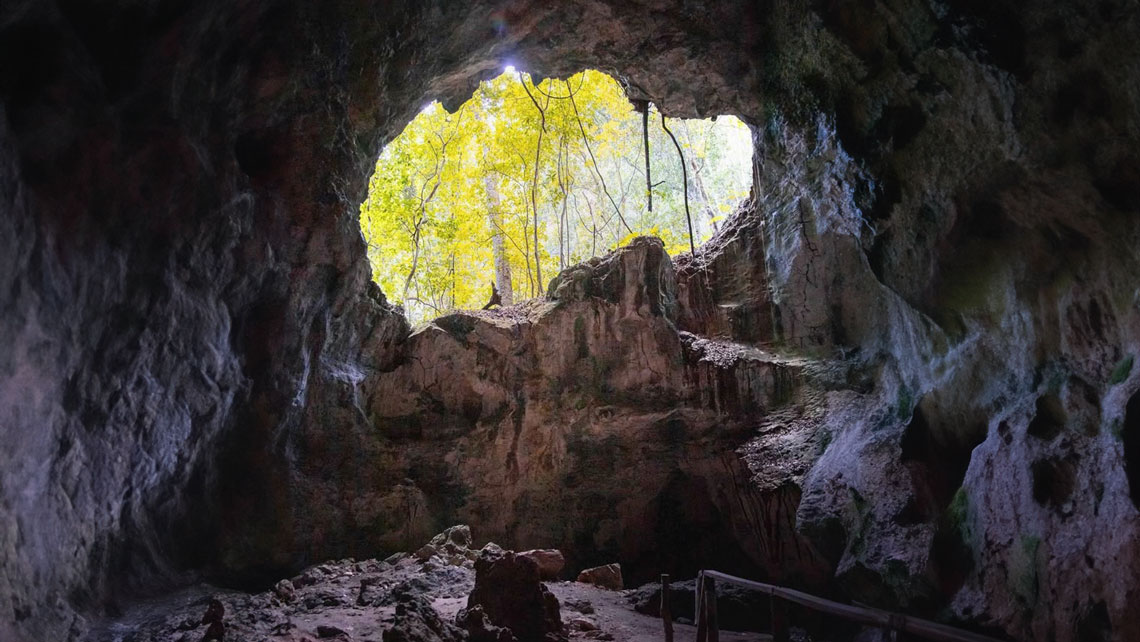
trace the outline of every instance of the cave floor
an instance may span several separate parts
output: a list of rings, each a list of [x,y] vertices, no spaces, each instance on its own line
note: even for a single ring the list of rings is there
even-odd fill
[[[660,619],[635,612],[623,592],[616,592],[577,582],[552,582],[547,585],[563,605],[586,602],[593,606],[595,613],[590,617],[600,630],[613,636],[614,642],[660,642],[664,639],[663,626]],[[721,631],[720,638],[723,642],[768,642],[772,637],[765,634]],[[678,642],[696,641],[696,628],[690,625],[674,623],[674,639]],[[563,620],[568,624],[582,616],[563,606]]]
[[[299,587],[288,593],[279,589],[253,594],[200,584],[154,598],[139,600],[125,607],[121,615],[96,624],[85,640],[89,642],[200,642],[207,628],[199,623],[210,599],[215,597],[225,605],[226,642],[278,641],[283,642],[312,642],[323,639],[358,642],[379,642],[396,618],[392,589],[402,585],[424,594],[445,622],[453,622],[458,611],[464,607],[474,583],[474,571],[464,566],[423,563],[409,556],[393,564],[376,560],[327,562],[308,569],[288,583]],[[634,612],[627,591],[614,591],[576,582],[562,581],[546,583],[561,604],[562,619],[571,640],[597,640],[617,642],[658,642],[664,638],[661,620]],[[758,642],[772,639],[765,634],[722,631],[720,637],[723,642]],[[697,639],[695,626],[676,623],[674,640],[685,642]]]

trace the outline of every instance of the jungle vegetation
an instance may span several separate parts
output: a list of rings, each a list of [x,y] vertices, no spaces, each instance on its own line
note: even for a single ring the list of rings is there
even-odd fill
[[[733,116],[709,120],[664,119],[650,103],[632,104],[617,81],[602,72],[587,70],[566,79],[545,79],[536,85],[528,75],[509,68],[503,75],[482,83],[471,98],[451,114],[437,102],[426,106],[380,156],[359,216],[375,280],[390,299],[403,306],[410,320],[416,323],[458,308],[478,308],[488,301],[494,283],[504,305],[543,295],[546,283],[562,269],[622,245],[639,234],[660,236],[672,256],[706,240],[747,195],[751,179],[751,137],[747,126]],[[691,241],[686,217],[685,186],[694,235]]]

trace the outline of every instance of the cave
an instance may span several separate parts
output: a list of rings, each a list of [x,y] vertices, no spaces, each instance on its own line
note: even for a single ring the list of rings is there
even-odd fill
[[[278,635],[381,640],[397,617],[438,618],[421,593],[452,601],[473,595],[474,572],[528,549],[559,549],[568,581],[588,566],[620,563],[630,585],[712,569],[1009,639],[1140,639],[1140,619],[1124,598],[1140,589],[1140,514],[1136,509],[1136,378],[1118,364],[1140,350],[1138,146],[1140,11],[1133,2],[891,2],[751,3],[732,0],[377,2],[10,0],[0,11],[0,411],[0,640],[201,639],[211,616],[235,638]],[[523,315],[493,317],[457,308],[415,329],[372,276],[358,214],[380,151],[432,100],[452,110],[509,64],[549,79],[597,68],[670,119],[736,115],[750,128],[753,148],[750,195],[699,249],[671,254],[660,239],[645,236],[553,274]],[[568,621],[587,618],[566,595],[586,584],[549,581]],[[1098,425],[1101,417],[1123,417],[1120,431],[1066,430],[1065,425]],[[368,620],[318,621],[328,609],[354,612]],[[813,615],[796,608],[793,626],[815,631]],[[618,594],[595,586],[598,606],[615,606]],[[1060,390],[1071,378],[1085,382],[1082,400]],[[391,574],[412,578],[395,592]]]

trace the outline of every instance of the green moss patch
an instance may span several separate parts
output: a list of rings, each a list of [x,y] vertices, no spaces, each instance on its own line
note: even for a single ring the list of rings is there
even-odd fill
[[[1133,355],[1128,355],[1117,363],[1111,373],[1108,381],[1109,385],[1117,385],[1124,382],[1130,375],[1133,367],[1134,361]]]

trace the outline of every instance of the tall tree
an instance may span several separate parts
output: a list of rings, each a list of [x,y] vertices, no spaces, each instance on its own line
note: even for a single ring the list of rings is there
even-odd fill
[[[480,307],[486,301],[488,280],[492,280],[505,303],[540,294],[550,274],[643,234],[660,235],[670,253],[691,250],[683,209],[684,181],[676,150],[659,128],[645,129],[646,114],[636,112],[615,80],[597,71],[586,71],[564,80],[534,82],[527,74],[506,74],[481,84],[469,102],[453,115],[437,104],[428,105],[380,155],[359,216],[375,280],[417,322],[452,309]],[[685,158],[700,167],[693,193],[707,191],[710,215],[694,217],[692,238],[698,244],[748,189],[751,144],[746,127],[733,119],[701,124],[667,118],[669,127],[676,127]]]
[[[487,200],[487,216],[491,235],[493,260],[494,264],[495,286],[500,296],[502,305],[512,305],[514,299],[510,263],[506,255],[500,214],[501,208],[501,199],[495,177],[489,172],[484,172],[484,183]]]

